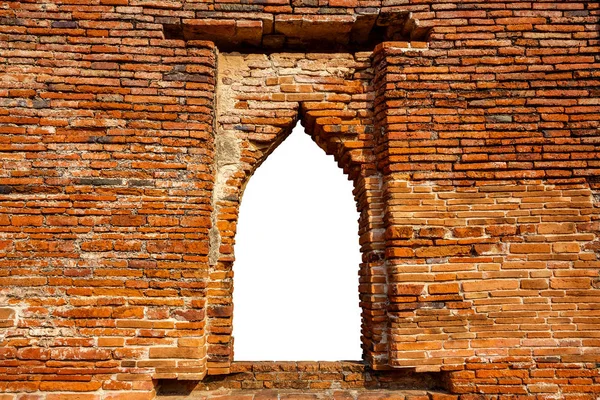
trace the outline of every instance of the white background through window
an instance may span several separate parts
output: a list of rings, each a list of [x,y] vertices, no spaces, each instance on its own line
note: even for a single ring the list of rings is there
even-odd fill
[[[360,335],[360,313],[358,293],[358,268],[360,261],[358,238],[358,214],[352,192],[353,186],[331,156],[327,156],[298,125],[291,134],[267,159],[250,180],[242,199],[235,248],[236,260],[234,264],[234,315],[233,326],[235,360],[320,360],[361,360]]]

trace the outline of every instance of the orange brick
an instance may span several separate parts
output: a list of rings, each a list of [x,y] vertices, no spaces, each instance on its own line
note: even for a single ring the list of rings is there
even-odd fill
[[[515,243],[510,245],[510,252],[517,254],[524,254],[545,253],[550,253],[551,248],[550,244],[526,243]]]
[[[122,393],[109,393],[104,396],[103,400],[151,400],[155,398],[155,394],[154,391],[142,392],[136,392],[129,391]]]
[[[445,283],[443,284],[432,284],[428,286],[429,295],[430,294],[444,294],[459,293],[460,288],[458,283]]]
[[[580,245],[577,243],[573,242],[569,243],[565,242],[564,243],[560,242],[562,243],[553,243],[552,246],[552,250],[557,253],[579,253],[580,251]]]
[[[19,215],[15,215],[11,217],[11,222],[13,226],[42,226],[43,222],[43,217],[41,216],[33,216]]]
[[[591,278],[554,278],[550,280],[550,287],[554,289],[587,289],[591,288]]]
[[[137,215],[118,215],[111,218],[111,224],[118,226],[127,226],[125,227],[145,225],[146,221],[146,217]]]
[[[42,391],[63,391],[84,392],[98,390],[101,386],[101,382],[69,382],[49,381],[41,382],[39,388]]]
[[[575,233],[575,223],[543,223],[539,225],[537,230],[539,234],[566,234]]]
[[[519,288],[519,281],[512,279],[508,280],[495,280],[490,279],[486,280],[472,282],[462,282],[462,290],[466,292],[492,291],[501,290],[514,290]]]
[[[548,280],[544,279],[525,279],[520,282],[521,288],[524,289],[547,289],[549,286]]]
[[[416,249],[415,253],[417,257],[442,257],[453,256],[466,255],[471,252],[471,246],[431,246],[433,247],[420,248]]]
[[[100,400],[100,395],[95,394],[91,394],[75,393],[74,394],[64,393],[56,394],[50,393],[46,395],[46,400]]]

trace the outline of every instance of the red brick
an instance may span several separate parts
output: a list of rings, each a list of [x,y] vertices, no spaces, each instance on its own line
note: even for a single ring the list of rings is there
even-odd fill
[[[13,226],[42,226],[43,222],[43,217],[41,216],[19,215],[15,215],[11,217],[11,222]]]

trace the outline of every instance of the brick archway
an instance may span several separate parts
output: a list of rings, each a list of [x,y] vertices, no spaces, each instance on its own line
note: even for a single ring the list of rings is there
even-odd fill
[[[359,230],[361,250],[363,258],[360,269],[360,293],[363,322],[362,326],[363,358],[375,366],[385,358],[385,352],[377,344],[382,342],[385,330],[377,320],[381,319],[384,308],[376,303],[385,301],[383,254],[383,219],[381,199],[381,175],[377,172],[373,130],[373,75],[369,53],[328,55],[320,54],[253,55],[223,54],[219,56],[217,135],[217,164],[213,219],[214,227],[211,233],[211,248],[220,250],[211,252],[211,279],[207,305],[208,363],[208,374],[227,373],[232,360],[231,324],[232,316],[232,279],[233,247],[240,197],[247,182],[256,169],[289,134],[299,119],[312,139],[328,154],[333,155],[338,164],[353,181],[355,198],[360,215]],[[317,73],[324,63],[329,63],[326,74]]]

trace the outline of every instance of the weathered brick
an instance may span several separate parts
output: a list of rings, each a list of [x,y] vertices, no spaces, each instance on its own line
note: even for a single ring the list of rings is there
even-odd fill
[[[6,300],[0,309],[1,400],[154,399],[154,380],[200,380],[199,386],[224,385],[231,389],[335,389],[334,398],[351,398],[462,399],[562,396],[583,399],[599,392],[595,308],[598,286],[598,204],[599,176],[597,46],[598,7],[591,1],[510,2],[402,0],[397,4],[348,0],[284,0],[208,2],[101,0],[97,3],[40,1],[9,4],[0,18],[3,37],[0,127],[0,297]],[[354,195],[361,214],[358,230],[362,255],[359,276],[364,360],[371,368],[367,382],[362,364],[232,364],[232,265],[239,201],[250,176],[299,120],[317,144],[338,163],[355,185]],[[422,376],[442,369],[447,393],[414,392],[395,394],[359,390],[368,382],[373,387],[437,383],[438,375]],[[230,376],[203,381],[205,375],[236,373]],[[227,398],[262,396],[228,393]],[[295,393],[300,398],[316,397],[314,393]]]
[[[43,216],[13,215],[11,219],[11,221],[12,225],[17,226],[41,226],[43,223]]]
[[[575,233],[576,229],[574,223],[543,223],[538,226],[538,234],[566,234]]]
[[[119,215],[111,217],[111,223],[115,226],[123,226],[127,227],[134,226],[140,226],[146,224],[146,217],[138,215]]]
[[[521,281],[521,288],[524,289],[547,289],[549,286],[548,280],[544,279],[525,279]]]
[[[46,382],[41,382],[39,388],[42,391],[65,391],[84,392],[98,390],[101,386],[101,382],[55,382],[50,381]]]
[[[459,284],[457,283],[447,283],[443,284],[432,284],[428,286],[428,290],[430,294],[443,294],[458,293],[459,291]]]
[[[462,283],[462,287],[463,291],[468,292],[488,291],[503,290],[513,290],[519,288],[519,281],[515,279],[505,280],[484,280],[477,282],[466,282]]]

